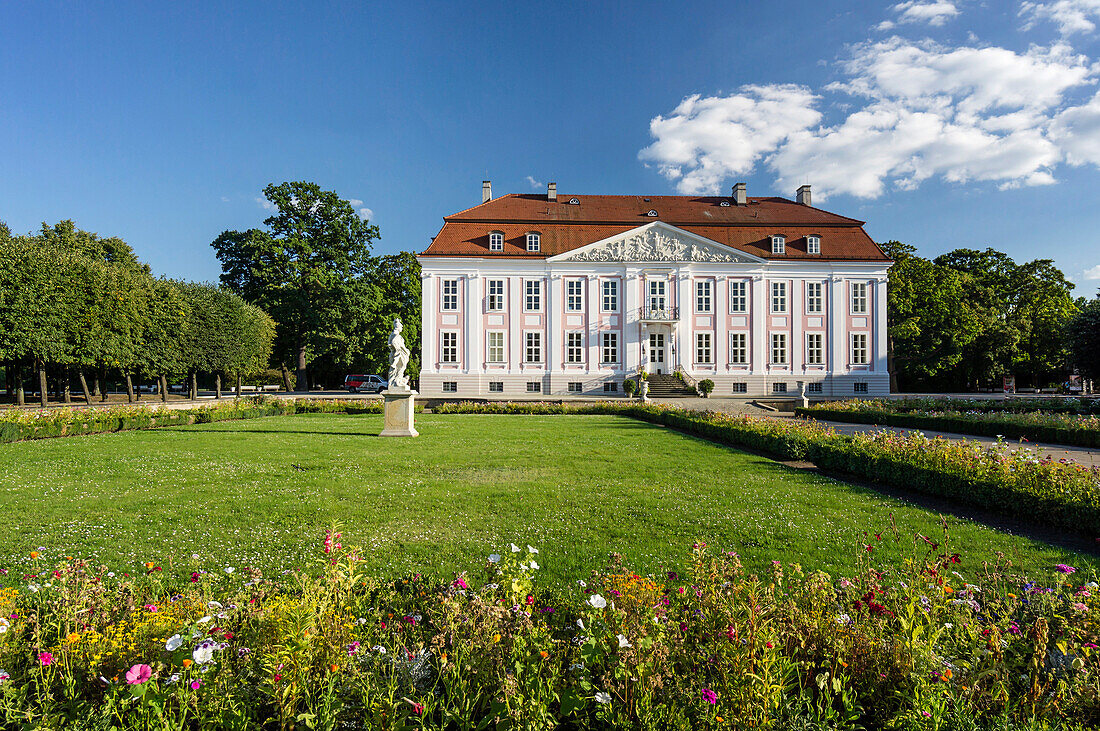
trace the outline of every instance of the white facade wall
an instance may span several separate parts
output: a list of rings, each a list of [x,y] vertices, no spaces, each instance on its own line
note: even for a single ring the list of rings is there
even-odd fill
[[[568,385],[580,382],[583,396],[621,395],[622,382],[643,368],[658,370],[650,360],[650,333],[661,332],[665,339],[663,373],[680,369],[697,380],[709,378],[715,382],[714,396],[754,398],[797,395],[797,380],[821,386],[807,395],[840,398],[887,395],[889,391],[886,352],[886,287],[888,262],[770,261],[741,263],[556,261],[552,260],[422,257],[423,311],[423,353],[419,392],[426,397],[511,398],[576,395]],[[674,321],[658,323],[642,320],[641,310],[648,303],[650,282],[664,282],[667,308],[679,307]],[[618,281],[617,309],[605,312],[602,303],[603,281]],[[602,333],[617,334],[617,362],[602,363]],[[745,281],[747,312],[734,311],[730,283]],[[696,311],[696,282],[711,282],[709,312]],[[732,333],[744,333],[748,362],[733,362]],[[820,284],[823,312],[808,311],[807,283]],[[710,363],[697,362],[697,333],[710,333]],[[821,336],[822,364],[809,362],[808,335]],[[786,309],[773,312],[773,283],[783,284]],[[569,335],[581,334],[580,362],[570,362]],[[568,282],[579,282],[580,309],[570,310]],[[785,344],[786,363],[773,361],[774,335]],[[490,308],[490,287],[501,286],[500,308]],[[538,308],[529,308],[528,287],[538,294]],[[854,362],[855,350],[866,354],[866,363]],[[605,384],[615,384],[617,392],[607,392]],[[776,391],[776,384],[786,384],[786,392]]]

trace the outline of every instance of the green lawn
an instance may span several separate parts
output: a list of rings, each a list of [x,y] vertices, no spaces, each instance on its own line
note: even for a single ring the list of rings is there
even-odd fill
[[[902,531],[940,535],[938,516],[869,491],[628,418],[603,416],[421,415],[418,439],[381,439],[381,416],[299,415],[186,427],[0,445],[0,566],[18,577],[31,565],[27,553],[40,547],[48,561],[64,555],[95,556],[116,571],[136,570],[147,560],[169,567],[191,564],[196,552],[205,566],[258,566],[268,571],[305,566],[317,553],[324,528],[333,520],[344,524],[345,544],[360,544],[373,571],[390,576],[415,571],[438,575],[478,567],[488,553],[516,544],[538,546],[541,569],[553,577],[582,578],[615,550],[637,571],[679,566],[696,538],[739,553],[750,567],[763,570],[773,558],[839,574],[852,570],[868,533],[884,529],[892,511]],[[972,570],[1002,550],[1029,573],[1046,572],[1056,563],[1094,565],[1080,555],[951,518],[952,547],[964,555],[961,571]],[[873,540],[879,561],[898,561],[911,549]]]

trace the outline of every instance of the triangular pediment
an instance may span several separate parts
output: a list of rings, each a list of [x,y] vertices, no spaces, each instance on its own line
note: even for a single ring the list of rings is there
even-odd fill
[[[650,263],[654,262],[749,263],[763,263],[762,259],[662,222],[654,222],[549,258],[549,262],[635,262]]]

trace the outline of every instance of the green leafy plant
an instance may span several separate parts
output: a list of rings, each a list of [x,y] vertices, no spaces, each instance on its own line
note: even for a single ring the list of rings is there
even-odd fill
[[[714,389],[715,385],[712,379],[704,379],[698,382],[698,389],[706,398]]]

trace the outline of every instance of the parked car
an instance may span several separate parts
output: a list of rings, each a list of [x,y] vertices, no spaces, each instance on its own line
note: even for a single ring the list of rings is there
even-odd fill
[[[344,388],[351,393],[365,392],[368,393],[378,393],[388,388],[388,381],[377,375],[372,374],[370,375],[348,375],[345,379]]]

